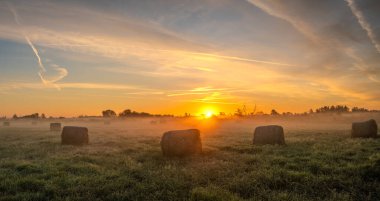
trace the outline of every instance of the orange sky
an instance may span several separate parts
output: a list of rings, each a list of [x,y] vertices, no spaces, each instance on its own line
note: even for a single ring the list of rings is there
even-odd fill
[[[111,109],[120,112],[125,109],[155,113],[181,115],[185,113],[198,114],[207,111],[233,113],[237,108],[246,105],[251,112],[256,104],[256,111],[269,112],[272,108],[282,112],[302,112],[325,105],[342,104],[376,109],[380,109],[380,67],[380,39],[378,31],[380,26],[380,14],[361,2],[352,0],[337,2],[296,1],[288,3],[272,0],[255,0],[245,1],[223,0],[218,1],[206,0],[180,2],[159,0],[155,1],[130,1],[106,3],[102,1],[76,1],[40,0],[30,1],[16,0],[11,2],[0,2],[0,116],[23,115],[36,112],[57,116],[100,115],[102,110]]]

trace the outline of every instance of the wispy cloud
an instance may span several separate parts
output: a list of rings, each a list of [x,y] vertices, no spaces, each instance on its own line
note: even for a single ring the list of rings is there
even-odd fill
[[[372,28],[371,27],[371,26],[365,18],[364,14],[362,12],[357,6],[354,0],[346,0],[346,1],[352,12],[357,19],[362,28],[365,30],[369,38],[379,53],[380,53],[380,43],[378,42],[376,34],[374,33]]]
[[[270,15],[271,15],[280,19],[284,20],[289,23],[296,29],[315,43],[320,43],[321,41],[310,29],[309,25],[306,23],[301,19],[294,15],[289,15],[285,12],[287,12],[286,8],[282,7],[280,3],[275,1],[255,0],[246,0],[261,9]]]
[[[223,1],[206,1],[207,5],[197,6],[195,16],[192,12],[184,16],[179,12],[181,19],[172,14],[159,19],[146,17],[151,15],[144,7],[133,15],[129,12],[114,12],[88,2],[34,1],[17,1],[17,12],[13,9],[13,17],[0,3],[0,39],[29,44],[36,58],[42,83],[13,83],[4,78],[0,86],[1,91],[22,91],[22,89],[37,89],[41,91],[48,91],[55,88],[68,89],[62,92],[84,91],[96,97],[94,91],[101,91],[100,95],[105,96],[110,93],[129,98],[163,100],[163,105],[173,101],[191,105],[204,104],[234,104],[243,102],[254,102],[259,104],[288,105],[296,100],[302,102],[352,101],[359,100],[363,102],[372,99],[376,96],[380,72],[377,67],[378,60],[372,56],[374,50],[372,42],[376,40],[374,33],[368,34],[371,27],[365,19],[363,13],[357,17],[364,21],[357,24],[346,2],[330,1],[294,1],[288,2],[272,0]],[[44,56],[56,58],[70,67],[70,79],[64,79],[68,74],[67,69],[50,63]],[[152,16],[167,14],[156,12]],[[341,7],[329,7],[332,3]],[[210,14],[210,10],[219,11],[223,11]],[[366,34],[373,38],[370,42]],[[194,3],[184,3],[190,6]],[[114,6],[119,3],[111,2]],[[229,7],[223,4],[228,2]]]
[[[58,85],[54,84],[56,82],[62,79],[68,75],[68,70],[57,65],[56,64],[52,65],[55,71],[59,74],[53,78],[49,79],[46,78],[44,74],[46,74],[47,71],[43,63],[38,50],[32,42],[24,30],[22,33],[27,43],[33,51],[36,57],[38,65],[40,69],[38,74],[42,82],[46,85],[47,85],[51,84],[59,89]],[[7,2],[7,4],[14,17],[14,19],[16,23],[21,29],[22,31],[22,25],[20,22],[19,16],[16,10],[11,4]]]
[[[28,9],[31,13],[36,10],[39,15],[33,17],[38,24],[41,21],[46,21],[45,16],[65,15],[66,12],[73,16],[79,15],[78,13],[85,13],[79,18],[71,19],[61,18],[57,19],[63,27],[69,27],[63,30],[55,25],[45,26],[27,26],[23,25],[23,30],[29,33],[33,33],[33,42],[41,46],[77,53],[94,55],[114,59],[124,60],[128,57],[134,57],[138,59],[151,61],[160,65],[171,65],[185,59],[189,60],[193,58],[206,60],[210,59],[227,61],[244,62],[255,64],[263,64],[273,66],[283,66],[294,67],[298,65],[291,63],[252,57],[242,57],[238,55],[234,55],[226,54],[208,44],[196,42],[192,39],[164,28],[157,24],[149,24],[135,19],[131,20],[107,13],[107,15],[100,12],[90,11],[87,9],[80,9],[59,4],[60,7],[48,3],[48,7],[44,10],[39,8],[29,7],[25,6],[24,10]],[[5,23],[0,24],[0,37],[16,40],[20,40],[15,35],[19,29]],[[195,65],[182,65],[191,68],[211,72],[216,70],[207,66]],[[92,23],[103,25],[101,29]],[[129,37],[123,37],[120,33],[127,35]],[[107,29],[110,25],[114,25],[111,29]],[[93,19],[99,19],[95,23]]]
[[[362,57],[367,57],[367,55],[360,55],[356,49],[360,48],[353,43],[349,43],[342,39],[342,35],[353,32],[347,27],[346,29],[340,27],[339,35],[334,35],[332,30],[325,31],[326,27],[334,27],[335,25],[344,22],[337,21],[325,22],[317,21],[304,13],[310,13],[318,8],[309,7],[314,4],[309,2],[298,3],[304,6],[297,9],[295,9],[287,3],[282,1],[265,0],[248,0],[248,1],[268,14],[285,21],[291,25],[313,43],[313,46],[309,49],[316,53],[314,57],[316,62],[307,64],[309,70],[313,70],[313,72],[330,76],[334,76],[336,74],[331,72],[326,74],[325,71],[333,71],[340,72],[345,70],[348,65],[356,68],[359,72],[358,76],[366,76],[369,81],[377,83],[376,73],[369,73],[368,66]],[[359,23],[366,31],[372,42],[377,48],[380,47],[376,42],[376,37],[363,15],[357,8],[355,5],[354,0],[347,0],[352,11],[358,19]],[[324,8],[329,8],[328,1],[319,3],[325,6]],[[310,79],[319,79],[314,75],[310,76],[306,76]],[[353,63],[347,63],[346,60],[353,60]]]
[[[283,66],[296,67],[298,64],[291,64],[283,62],[264,60],[219,54],[215,54],[204,51],[188,50],[176,49],[175,47],[167,46],[162,46],[161,44],[149,44],[149,45],[126,39],[98,36],[89,36],[70,33],[62,33],[44,29],[39,29],[34,31],[38,33],[39,45],[47,47],[82,53],[96,54],[105,57],[116,59],[122,59],[128,56],[135,56],[144,59],[149,59],[153,61],[164,61],[164,58],[173,58],[178,59],[178,57],[201,58],[209,58],[223,60],[256,63],[278,66]],[[201,67],[193,67],[200,70],[209,71],[213,71],[212,69]],[[53,43],[56,39],[59,43]],[[149,48],[153,45],[157,48]],[[208,50],[211,52],[216,50]]]
[[[77,82],[59,83],[55,83],[56,86],[53,85],[46,85],[38,83],[18,82],[9,82],[11,83],[0,84],[0,89],[4,90],[17,89],[36,89],[53,88],[58,87],[62,89],[90,89],[111,90],[152,90],[145,88],[141,87],[132,85],[114,84],[100,83],[83,83]]]
[[[174,90],[167,94],[167,96],[171,97],[176,96],[186,96],[203,95],[212,94],[216,94],[220,95],[221,93],[219,92],[224,92],[234,90],[230,88],[216,88],[209,86],[205,87],[197,87],[192,89],[186,90]]]

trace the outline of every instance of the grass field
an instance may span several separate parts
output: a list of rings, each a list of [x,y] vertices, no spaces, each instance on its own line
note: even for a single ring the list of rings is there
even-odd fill
[[[171,128],[186,128],[191,125],[168,122],[164,125],[152,125],[147,121],[136,121],[132,122],[116,122],[106,126],[99,122],[83,122],[79,124],[89,127],[90,144],[86,146],[61,146],[60,141],[60,132],[50,132],[46,121],[34,126],[29,123],[12,123],[12,127],[0,127],[0,200],[175,200],[316,200],[380,200],[380,139],[350,139],[350,124],[344,122],[335,128],[325,127],[318,125],[306,127],[295,125],[285,126],[286,146],[255,146],[251,144],[255,123],[244,122],[210,123],[211,127],[201,126],[204,153],[202,155],[183,158],[167,158],[162,156],[160,145],[160,138],[163,132]],[[65,125],[76,125],[80,123],[66,121]]]

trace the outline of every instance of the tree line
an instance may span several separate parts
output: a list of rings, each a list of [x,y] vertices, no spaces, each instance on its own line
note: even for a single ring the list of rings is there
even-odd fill
[[[15,119],[46,119],[46,115],[45,114],[41,114],[41,115],[38,113],[33,113],[33,114],[21,116],[17,116],[15,113],[12,118]]]
[[[239,117],[247,116],[266,115],[278,116],[279,115],[285,116],[300,115],[305,115],[317,113],[334,113],[339,114],[344,113],[348,113],[369,112],[380,112],[380,110],[370,110],[366,108],[358,107],[354,107],[350,108],[346,105],[339,105],[323,106],[316,109],[315,110],[311,109],[307,112],[299,113],[286,112],[280,113],[275,109],[272,109],[269,114],[265,114],[265,113],[260,111],[256,113],[256,105],[254,108],[252,112],[248,112],[247,108],[244,104],[242,107],[237,108],[234,114],[232,115]]]
[[[165,114],[152,114],[145,112],[140,112],[134,111],[130,109],[126,109],[118,114],[114,111],[110,109],[108,109],[103,111],[102,112],[102,116],[106,118],[124,117],[172,117],[175,115]]]
[[[360,112],[379,112],[379,110],[370,110],[366,108],[354,107],[351,110],[348,106],[344,105],[333,105],[331,106],[324,106],[317,109],[316,108],[316,113],[346,113],[353,112],[351,113]]]
[[[281,116],[304,115],[319,113],[338,113],[336,114],[347,113],[380,112],[380,110],[371,110],[366,108],[360,107],[354,107],[350,108],[346,105],[339,105],[323,106],[316,109],[315,110],[311,109],[307,112],[299,113],[286,112],[280,113],[275,109],[272,109],[269,114],[265,114],[264,112],[260,111],[256,112],[256,104],[252,111],[248,111],[247,107],[244,105],[241,107],[237,108],[235,112],[228,115],[224,112],[220,112],[217,116],[223,117],[224,116],[234,116],[238,117],[253,116],[267,115],[276,116],[283,115]],[[128,117],[174,117],[174,115],[168,114],[153,114],[145,112],[138,112],[130,109],[126,109],[119,113],[116,113],[114,110],[108,109],[103,111],[102,112],[102,117],[108,118],[112,118],[121,117],[119,118]],[[21,116],[13,115],[12,119],[45,119],[47,118],[45,114],[33,113],[33,114]],[[79,118],[99,117],[101,116],[94,116],[80,115]],[[193,116],[189,113],[185,113],[184,117],[190,117]],[[5,115],[4,117],[0,117],[0,119],[6,119]],[[57,117],[61,119],[65,117]],[[52,116],[48,118],[53,118]]]

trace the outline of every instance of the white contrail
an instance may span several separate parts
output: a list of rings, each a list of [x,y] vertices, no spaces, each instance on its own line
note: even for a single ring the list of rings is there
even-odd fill
[[[316,44],[317,44],[321,43],[321,39],[314,33],[310,29],[308,25],[301,19],[296,18],[292,15],[288,15],[277,8],[277,9],[271,7],[268,3],[270,3],[270,2],[263,0],[247,0],[247,3],[248,2],[270,15],[279,19],[284,20],[294,27],[294,28],[309,39]],[[283,1],[277,1],[279,2],[277,3],[281,2]]]
[[[53,65],[54,68],[59,72],[59,76],[57,78],[51,79],[49,80],[44,77],[43,74],[46,73],[46,69],[42,62],[42,60],[39,54],[39,52],[38,50],[31,41],[29,37],[26,35],[24,31],[22,31],[22,33],[29,46],[30,46],[34,53],[37,59],[38,64],[39,68],[40,69],[38,74],[41,80],[45,85],[49,84],[53,84],[57,89],[60,89],[58,85],[54,84],[56,82],[62,79],[68,75],[68,71],[64,68],[62,68],[57,65]],[[20,23],[18,14],[11,4],[7,2],[8,6],[14,17],[14,19],[17,25],[19,25],[21,28],[21,23]]]
[[[364,16],[364,15],[358,8],[354,1],[355,0],[346,0],[346,1],[352,12],[357,19],[362,28],[366,31],[368,36],[375,47],[380,54],[380,44],[377,42],[375,33],[373,31],[370,24],[367,22]]]
[[[39,55],[39,52],[38,51],[30,40],[26,35],[25,38],[28,44],[29,44],[36,56],[38,61],[38,63],[40,67],[43,71],[47,71],[46,70],[43,65],[41,59]]]

